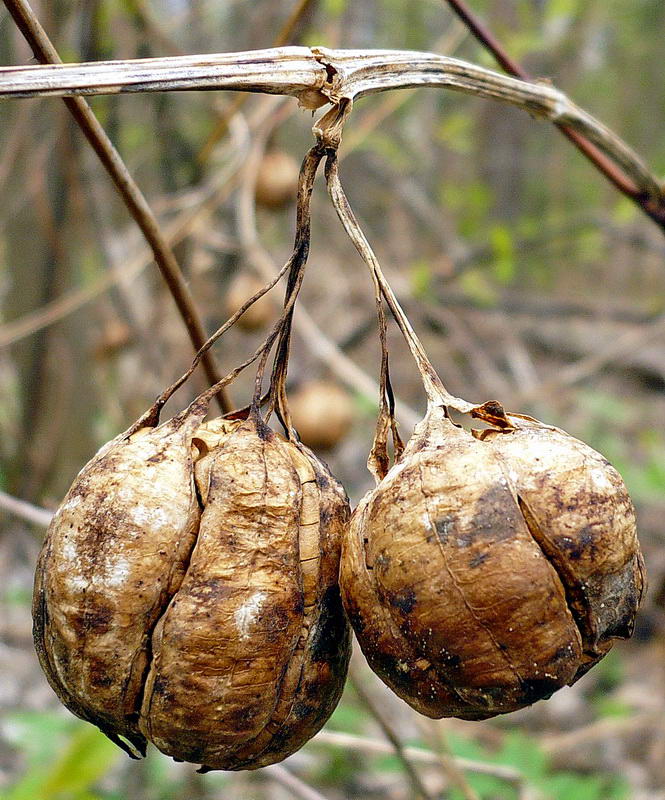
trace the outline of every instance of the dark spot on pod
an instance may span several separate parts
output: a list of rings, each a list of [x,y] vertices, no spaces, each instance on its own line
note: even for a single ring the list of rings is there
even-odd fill
[[[339,587],[335,585],[328,588],[321,599],[319,610],[319,616],[312,636],[311,647],[311,655],[312,661],[317,662],[335,661],[338,657],[340,648],[340,641],[345,641],[345,634],[346,624],[339,591]]]
[[[92,658],[90,658],[88,666],[90,684],[96,687],[103,688],[107,688],[113,684],[113,678],[109,674],[105,662]]]
[[[110,624],[113,614],[113,610],[101,604],[99,605],[92,605],[86,609],[83,613],[79,614],[72,618],[72,625],[82,633],[89,632],[99,635],[105,633],[109,630]]]
[[[323,491],[328,489],[331,485],[329,478],[321,471],[317,471],[315,480],[318,488]]]
[[[370,658],[370,663],[373,670],[383,679],[388,681],[390,685],[403,692],[410,694],[412,693],[414,684],[413,669],[410,665],[407,671],[400,668],[401,660],[391,654],[383,652],[377,648],[372,651]]]
[[[434,526],[438,537],[442,544],[446,544],[450,535],[454,529],[455,519],[451,516],[445,516],[434,521]]]
[[[561,687],[561,683],[554,679],[542,677],[544,678],[521,679],[520,684],[521,691],[520,702],[526,705],[530,705],[539,700],[548,698]]]
[[[474,542],[479,541],[495,542],[504,540],[511,537],[522,521],[519,507],[505,487],[497,484],[483,494],[476,503],[474,516],[468,528],[458,539],[461,545],[469,539]]]
[[[389,595],[388,599],[391,605],[397,608],[405,614],[409,614],[415,606],[417,601],[415,594],[412,589],[403,589],[402,591]]]
[[[317,706],[310,704],[301,702],[297,702],[294,707],[292,712],[297,720],[301,720],[306,718],[317,711]]]
[[[489,556],[489,554],[485,552],[479,552],[470,559],[469,564],[469,568],[476,568],[480,566],[486,562]]]

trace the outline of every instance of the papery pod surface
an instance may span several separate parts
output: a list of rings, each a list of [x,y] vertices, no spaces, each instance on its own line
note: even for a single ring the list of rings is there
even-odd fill
[[[424,715],[480,719],[521,708],[574,681],[607,652],[614,638],[629,636],[644,584],[643,565],[636,536],[634,510],[620,476],[599,454],[567,434],[527,418],[509,417],[515,429],[485,432],[478,437],[451,423],[442,407],[433,406],[412,437],[399,461],[359,504],[344,542],[340,583],[345,605],[363,652],[376,673],[401,697]]]
[[[254,768],[278,761],[296,750],[322,727],[341,695],[350,651],[349,630],[341,606],[337,581],[341,533],[350,518],[347,497],[325,466],[303,447],[280,438],[259,420],[215,420],[201,424],[203,413],[197,412],[110,442],[80,473],[51,524],[37,570],[34,609],[35,640],[43,668],[59,697],[74,713],[94,723],[122,747],[122,736],[143,753],[148,739],[169,755],[214,769]]]
[[[64,704],[75,714],[96,724],[117,743],[119,734],[144,753],[146,743],[136,724],[149,657],[151,631],[182,580],[198,529],[200,510],[194,485],[191,446],[192,433],[203,417],[202,412],[174,418],[157,428],[143,427],[132,435],[122,434],[104,446],[81,470],[51,522],[37,565],[33,605],[34,639],[40,662],[50,683]]]

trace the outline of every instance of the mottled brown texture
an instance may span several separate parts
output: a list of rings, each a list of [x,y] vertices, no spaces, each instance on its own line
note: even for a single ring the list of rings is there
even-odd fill
[[[516,429],[488,433],[479,439],[451,423],[441,407],[433,407],[411,438],[402,457],[378,486],[364,497],[354,513],[348,536],[344,541],[340,581],[344,602],[361,647],[373,669],[395,692],[421,713],[434,717],[482,718],[514,710],[550,695],[561,686],[572,683],[610,648],[613,637],[628,637],[643,588],[643,575],[632,506],[620,476],[598,453],[563,432],[526,419],[510,418]]]
[[[59,697],[74,713],[132,741],[140,750],[145,746],[135,721],[149,655],[149,635],[163,608],[180,585],[196,534],[200,513],[192,479],[191,434],[199,419],[192,415],[184,420],[176,418],[155,429],[143,428],[129,438],[124,434],[104,446],[80,472],[50,525],[37,569],[34,599],[35,640],[42,667]]]
[[[302,446],[285,441],[258,420],[201,422],[200,415],[184,415],[155,429],[142,429],[131,437],[119,437],[104,448],[80,473],[53,521],[38,565],[34,606],[35,639],[42,664],[57,694],[74,713],[96,724],[116,741],[125,736],[142,752],[148,739],[171,756],[216,769],[256,768],[283,759],[315,734],[335,707],[341,693],[350,652],[350,639],[337,584],[341,536],[350,516],[347,497],[325,466]]]

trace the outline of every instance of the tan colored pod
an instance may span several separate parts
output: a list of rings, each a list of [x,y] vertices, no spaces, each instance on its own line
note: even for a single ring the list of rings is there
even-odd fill
[[[153,634],[153,659],[146,686],[141,714],[141,730],[165,753],[215,769],[255,768],[279,761],[296,750],[320,728],[336,705],[342,690],[350,651],[348,626],[343,615],[337,582],[341,533],[349,518],[348,500],[325,467],[307,452],[281,438],[259,422],[249,420],[215,445],[196,467],[196,482],[204,506],[199,534],[183,584]]]
[[[321,450],[331,449],[338,445],[350,431],[354,417],[354,404],[349,394],[336,384],[329,381],[311,381],[301,386],[290,397],[289,404],[293,423],[302,442],[310,447]]]
[[[201,764],[207,769],[256,768],[285,758],[317,732],[335,707],[342,692],[350,650],[350,634],[339,597],[338,576],[341,536],[350,516],[347,497],[324,465],[302,446],[285,441],[258,420],[214,420],[201,424],[202,414],[183,415],[164,425],[112,441],[82,470],[51,525],[38,567],[34,607],[35,639],[43,666],[56,692],[73,712],[94,723],[124,748],[123,736],[143,753],[147,739],[175,758]]]
[[[145,741],[137,727],[137,712],[149,659],[150,633],[169,600],[179,587],[197,534],[200,511],[192,478],[191,435],[203,413],[173,419],[157,428],[144,428],[129,437],[124,433],[103,447],[80,472],[51,522],[37,565],[33,606],[34,640],[43,670],[62,702],[75,714],[95,724],[121,746],[118,736],[126,737],[140,751],[145,751]]]
[[[643,567],[636,537],[634,514],[626,489],[616,471],[592,449],[564,433],[527,419],[509,417],[517,429],[483,434],[479,439],[450,422],[442,408],[434,406],[415,432],[396,467],[358,504],[344,545],[340,580],[344,602],[361,647],[373,669],[395,692],[421,713],[434,717],[484,718],[522,708],[573,682],[608,650],[613,638],[630,636],[634,615],[643,591]]]
[[[260,164],[257,176],[255,194],[257,204],[265,208],[274,210],[282,208],[295,201],[298,187],[299,165],[289,154],[281,150],[274,150],[265,154]]]

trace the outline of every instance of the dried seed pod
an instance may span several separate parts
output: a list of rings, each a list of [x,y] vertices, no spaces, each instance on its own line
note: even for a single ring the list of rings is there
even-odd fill
[[[344,603],[361,646],[372,668],[397,694],[424,715],[480,719],[521,708],[576,680],[609,650],[614,638],[629,637],[644,584],[643,564],[636,536],[633,507],[620,476],[598,453],[562,431],[523,417],[508,416],[512,428],[484,432],[476,437],[449,421],[442,407],[432,406],[396,465],[356,509],[343,549],[340,581]]]
[[[284,207],[295,201],[298,185],[299,168],[297,162],[287,153],[281,150],[275,150],[265,154],[260,164],[257,176],[255,194],[257,204],[269,209],[276,210]]]
[[[257,420],[216,420],[200,425],[202,414],[185,414],[167,424],[113,440],[82,470],[52,522],[38,565],[34,609],[35,639],[43,668],[60,698],[74,713],[94,723],[122,747],[122,736],[143,753],[147,739],[175,758],[202,764],[206,769],[253,769],[283,759],[314,735],[332,712],[341,694],[350,651],[349,630],[342,610],[337,581],[341,533],[350,516],[346,495],[324,465],[303,447],[284,440]]]
[[[298,432],[301,441],[312,448],[326,450],[335,447],[348,433],[354,418],[354,405],[348,394],[340,386],[328,381],[312,381],[301,387],[291,395],[289,405],[294,426]]]
[[[149,661],[150,633],[166,605],[179,587],[197,534],[200,512],[194,485],[191,451],[191,433],[203,417],[202,413],[177,417],[155,429],[146,427],[129,436],[124,433],[103,447],[80,472],[50,524],[37,566],[33,607],[35,646],[48,680],[64,704],[77,715],[93,723],[122,747],[118,735],[126,738],[142,753],[146,742],[136,725],[145,675]]]
[[[260,280],[245,273],[240,273],[234,278],[229,287],[225,299],[226,311],[229,316],[233,315],[241,306],[264,287]],[[273,303],[270,297],[263,295],[248,308],[243,315],[239,317],[236,324],[245,331],[256,331],[265,327],[274,317]]]
[[[255,768],[279,761],[297,749],[320,728],[334,708],[341,694],[349,653],[349,635],[338,592],[337,577],[341,533],[348,519],[348,506],[343,490],[315,457],[250,419],[218,444],[197,464],[196,479],[204,508],[198,537],[183,584],[153,634],[153,658],[141,711],[141,730],[165,753],[212,768],[234,769]]]

